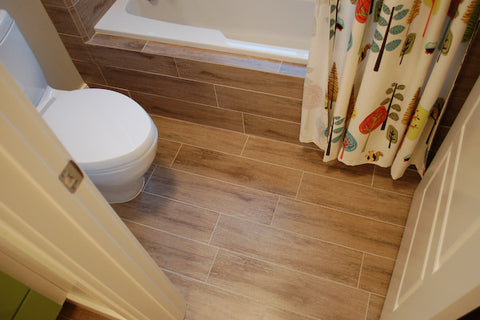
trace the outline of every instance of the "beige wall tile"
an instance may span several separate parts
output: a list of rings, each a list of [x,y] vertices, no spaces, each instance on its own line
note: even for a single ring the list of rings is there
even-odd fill
[[[265,191],[286,195],[295,196],[302,175],[301,171],[281,167],[214,151],[203,149],[191,146],[183,145],[174,161],[173,168],[198,174]]]
[[[372,218],[386,222],[401,225],[405,225],[411,201],[411,197],[399,194],[351,183],[308,173],[304,174],[297,199],[305,201],[319,204]]]
[[[385,296],[387,292],[394,266],[395,262],[394,260],[384,258],[367,254],[366,254],[363,262],[361,275],[360,279],[359,288],[379,294]]]
[[[145,189],[145,191],[206,208],[211,210],[245,218],[262,223],[270,223],[275,205],[277,201],[277,196],[268,193],[234,185],[228,183],[174,170],[161,167],[157,167]]]
[[[199,103],[210,105],[216,105],[216,100],[213,85],[166,76],[143,72],[112,67],[102,66],[102,71],[109,85],[126,89],[132,91],[136,91],[189,101]]]
[[[88,45],[92,45],[115,48],[133,51],[141,51],[145,46],[147,42],[146,40],[127,38],[118,36],[114,36],[97,33],[87,42]]]
[[[281,197],[274,214],[272,225],[279,228],[306,235],[359,250],[395,259],[401,240],[403,231],[403,227],[393,225],[345,213],[332,209]]]
[[[170,234],[143,226],[138,224],[125,221],[126,225],[139,241],[145,249],[160,267],[170,270],[201,280],[206,279],[218,249],[204,244],[183,238],[177,237]]]
[[[240,154],[247,139],[247,136],[241,133],[225,130],[210,127],[172,119],[164,117],[152,116],[152,118],[157,127],[158,131],[159,137],[170,140],[219,151],[236,154]]]
[[[98,66],[98,65],[92,62],[81,61],[73,60],[73,62],[75,66],[85,82],[89,83],[106,84],[105,80],[102,74],[101,70]]]
[[[244,114],[245,133],[259,136],[267,138],[291,143],[300,144],[299,140],[300,124],[292,122],[285,121],[269,118],[258,116],[250,114]]]
[[[300,99],[302,98],[303,86],[303,78],[284,75],[240,68],[216,64],[176,58],[179,73],[181,77],[223,85],[231,86],[246,89],[285,96]]]
[[[301,115],[301,100],[261,93],[221,86],[216,86],[215,89],[217,94],[219,105],[220,107],[264,116],[296,122],[300,123]]]
[[[270,72],[277,72],[280,67],[280,61],[275,61],[240,55],[210,50],[168,44],[149,41],[145,47],[144,52],[186,59],[190,60],[194,60],[244,68],[252,69]]]
[[[230,253],[220,250],[209,277],[208,282],[220,287],[229,289],[251,298],[256,299],[270,305],[297,311],[302,314],[323,319],[356,319],[361,319],[365,318],[368,293],[354,288],[348,287],[316,277],[294,271],[268,263]]]
[[[364,184],[370,186],[372,181],[374,167],[371,165],[351,166],[347,166],[337,161],[332,161],[327,163],[323,162],[323,152],[317,149],[255,137],[251,136],[249,139],[242,155],[251,158],[311,172],[326,176],[351,182]]]
[[[243,133],[242,114],[239,112],[194,103],[148,94],[137,92],[131,92],[132,97],[150,113],[155,115],[177,119],[221,128],[241,132]]]
[[[231,217],[221,215],[212,239],[212,244],[228,250],[238,252],[258,259],[272,262],[293,269],[326,278],[353,286],[357,285],[363,253],[313,239],[280,230],[267,226],[261,225]]]
[[[60,33],[82,37],[84,34],[79,31],[70,13],[69,9],[64,7],[48,6],[44,6],[58,33]]]
[[[255,300],[220,289],[213,286],[183,277],[167,272],[167,275],[175,286],[180,290],[181,294],[185,297],[187,304],[187,312],[185,320],[209,320],[216,319],[221,320],[225,319],[232,320],[304,320],[310,320],[312,319],[297,314],[268,306]]]
[[[75,36],[64,34],[60,34],[60,37],[68,52],[71,58],[76,60],[83,61],[92,62],[93,60],[86,46],[83,41],[83,39],[79,36]]]
[[[175,76],[177,76],[176,66],[173,58],[163,56],[148,54],[140,52],[119,49],[93,45],[89,45],[89,49],[93,57],[99,65],[112,66],[116,67],[161,74]]]
[[[145,193],[141,193],[138,197],[128,203],[114,204],[112,206],[119,216],[125,219],[142,224],[188,238],[204,242],[208,242],[218,218],[218,214],[211,211]]]
[[[95,31],[94,28],[95,25],[115,1],[116,0],[83,0],[75,3],[74,7],[78,14],[83,25],[87,33],[87,37],[92,37]]]

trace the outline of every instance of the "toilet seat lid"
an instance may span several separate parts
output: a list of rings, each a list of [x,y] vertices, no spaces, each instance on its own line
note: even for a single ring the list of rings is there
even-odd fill
[[[63,91],[52,98],[42,111],[42,117],[47,123],[78,164],[85,170],[99,170],[123,165],[140,157],[148,150],[153,143],[155,138],[153,121],[140,105],[130,98],[117,92],[101,89],[82,89],[71,91]]]

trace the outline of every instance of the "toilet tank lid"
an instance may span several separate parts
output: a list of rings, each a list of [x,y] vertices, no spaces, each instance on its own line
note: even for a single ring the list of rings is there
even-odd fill
[[[149,115],[132,99],[117,92],[100,89],[83,89],[72,91],[62,92],[56,96],[51,104],[42,111],[43,118],[72,156],[84,170],[97,170],[123,165],[140,157],[148,150],[153,143],[155,132],[154,125]]]
[[[8,33],[13,23],[13,19],[10,16],[6,10],[0,10],[0,45],[4,38]]]

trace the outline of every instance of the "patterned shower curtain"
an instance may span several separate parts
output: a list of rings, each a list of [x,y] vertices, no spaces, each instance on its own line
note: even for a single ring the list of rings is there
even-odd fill
[[[394,179],[400,178],[410,164],[415,164],[420,174],[424,174],[429,149],[470,40],[477,25],[479,9],[478,0],[316,0],[315,24],[304,87],[300,141],[314,143],[324,150],[324,162],[336,159],[348,165],[371,163],[384,167],[391,167],[391,174]]]

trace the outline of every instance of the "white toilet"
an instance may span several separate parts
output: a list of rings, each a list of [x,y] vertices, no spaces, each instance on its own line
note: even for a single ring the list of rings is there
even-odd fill
[[[144,183],[144,175],[152,163],[156,153],[157,141],[157,130],[152,120],[140,105],[125,95],[112,91],[100,89],[86,89],[70,91],[57,90],[49,87],[38,62],[14,21],[5,10],[0,10],[0,60],[50,127],[72,156],[75,161],[94,183],[109,203],[126,202],[136,197],[142,190]]]

